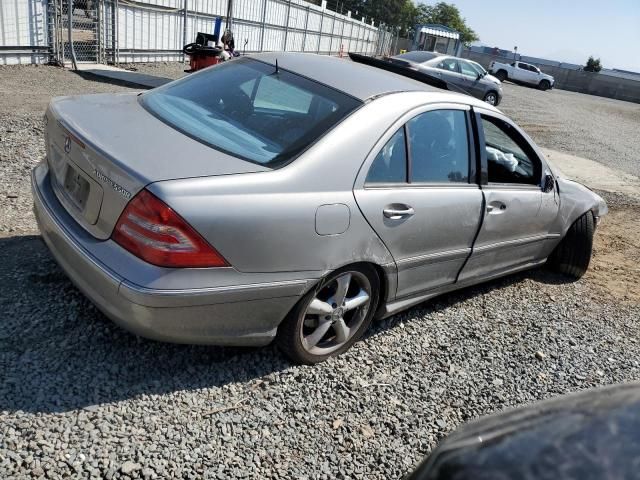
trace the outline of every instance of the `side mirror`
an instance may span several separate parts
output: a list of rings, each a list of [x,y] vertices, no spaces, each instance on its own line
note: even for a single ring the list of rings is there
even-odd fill
[[[478,73],[476,79],[479,80],[484,76],[480,73]]]
[[[553,191],[555,184],[555,178],[550,174],[546,174],[544,180],[543,188],[543,192],[547,193]]]

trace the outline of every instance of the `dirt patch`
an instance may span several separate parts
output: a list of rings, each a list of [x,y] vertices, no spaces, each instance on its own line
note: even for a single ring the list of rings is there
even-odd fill
[[[591,265],[585,277],[588,282],[594,286],[600,295],[620,301],[629,302],[636,304],[640,301],[640,205],[620,205],[612,204],[608,215],[604,218],[597,230],[595,239],[594,252]]]

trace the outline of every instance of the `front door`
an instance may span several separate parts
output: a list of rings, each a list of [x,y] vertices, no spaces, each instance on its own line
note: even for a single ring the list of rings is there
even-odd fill
[[[542,163],[529,143],[506,118],[490,112],[476,115],[484,164],[487,171],[487,183],[482,186],[485,203],[483,222],[474,245],[472,255],[460,276],[460,280],[480,277],[535,263],[543,259],[548,242],[552,241],[549,229],[558,212],[558,203],[554,201],[555,192],[542,192],[544,172]]]
[[[354,189],[355,198],[364,216],[394,257],[398,270],[398,283],[396,299],[455,282],[457,275],[470,253],[474,237],[477,232],[481,215],[482,193],[475,179],[475,160],[468,136],[469,114],[467,106],[445,105],[406,115],[381,139],[367,161]]]
[[[477,98],[484,99],[485,88],[481,81],[480,72],[475,69],[470,63],[463,60],[459,60],[461,72],[465,79],[465,89],[473,96]]]

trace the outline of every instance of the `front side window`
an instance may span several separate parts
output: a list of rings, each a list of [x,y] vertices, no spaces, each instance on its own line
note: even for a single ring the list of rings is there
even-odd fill
[[[380,151],[374,160],[371,166],[366,179],[366,183],[380,183],[384,184],[389,183],[403,183],[407,181],[407,159],[404,127],[402,127],[391,138]]]
[[[475,70],[478,74],[482,75],[486,75],[488,72],[480,65],[474,62],[467,62],[468,65]]]
[[[463,110],[436,110],[423,113],[410,120],[407,124],[411,159],[410,182],[444,183],[469,183],[469,151],[466,114]]]
[[[241,58],[190,76],[143,94],[140,98],[141,104],[152,114],[169,125],[191,137],[214,148],[249,161],[275,168],[289,162],[359,106],[361,102],[343,93],[280,68],[277,72],[274,66],[247,58]]]
[[[461,70],[461,73],[466,76],[475,78],[478,76],[479,72],[474,69],[468,62],[461,61],[459,62]]]
[[[526,184],[539,185],[541,165],[535,154],[522,136],[509,124],[500,120],[482,115],[482,127],[484,132],[486,153],[488,165],[488,183]]]

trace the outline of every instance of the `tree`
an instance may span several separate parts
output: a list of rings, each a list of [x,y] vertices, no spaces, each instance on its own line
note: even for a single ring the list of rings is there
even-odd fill
[[[584,66],[584,71],[595,72],[599,72],[602,68],[601,63],[599,58],[595,60],[593,56],[589,56],[585,68]]]
[[[455,5],[444,2],[439,2],[434,5],[419,4],[417,8],[417,13],[414,24],[430,23],[443,25],[460,32],[460,40],[466,45],[478,40],[479,38],[475,31],[470,28],[466,23],[466,19],[462,17],[459,10]]]

